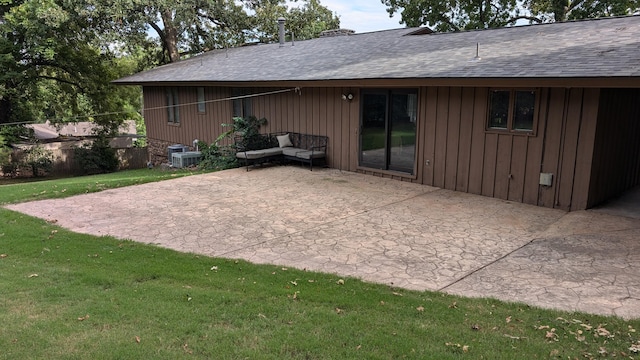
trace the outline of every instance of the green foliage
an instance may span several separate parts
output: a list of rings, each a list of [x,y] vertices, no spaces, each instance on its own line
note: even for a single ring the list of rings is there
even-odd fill
[[[109,81],[135,72],[139,68],[117,58],[103,40],[112,27],[112,18],[99,16],[95,11],[97,7],[81,1],[75,2],[56,0],[26,0],[6,3],[0,9],[0,67],[3,71],[0,75],[0,123],[43,121],[48,118],[53,123],[83,120],[90,120],[108,128],[117,128],[122,120],[139,117],[136,110],[140,107],[140,89],[114,87]],[[93,115],[111,113],[109,117]]]
[[[84,174],[96,174],[113,172],[117,170],[119,166],[119,161],[115,150],[109,144],[109,140],[104,134],[100,134],[91,144],[86,144],[80,147],[74,147],[74,153],[75,159],[82,169]]]
[[[325,30],[338,29],[340,26],[340,21],[338,16],[326,7],[321,5],[319,0],[301,0],[302,5],[296,7],[288,8],[284,2],[265,3],[255,8],[254,27],[253,33],[256,40],[264,43],[275,42],[279,41],[279,31],[277,21],[278,18],[283,17],[286,19],[286,26],[287,38],[291,41],[291,33],[293,33],[296,40],[302,40],[320,37],[320,33]]]
[[[527,0],[523,2],[514,0],[490,0],[486,1],[464,0],[381,0],[390,15],[400,13],[402,17],[401,22],[410,27],[427,25],[438,31],[455,31],[501,27],[514,24],[518,21],[527,21],[534,23],[571,20],[609,16],[634,14],[640,10],[640,0]]]
[[[237,160],[235,156],[235,148],[233,144],[229,145],[220,145],[217,141],[208,146],[205,142],[199,142],[198,147],[202,155],[202,159],[198,165],[200,169],[211,170],[221,170],[233,168],[238,166]]]
[[[23,125],[5,125],[0,127],[0,134],[4,139],[7,145],[12,144],[27,142],[36,142],[35,135],[33,129],[27,127]]]
[[[35,179],[0,179],[0,205],[37,200],[61,198],[82,194],[102,191],[108,189],[177,178],[192,175],[199,172],[180,169],[174,169],[170,171],[164,171],[160,169],[144,169],[120,171],[113,173],[57,179],[33,181]]]
[[[26,167],[30,169],[33,177],[37,177],[47,175],[52,170],[54,158],[52,152],[39,145],[35,145],[23,151],[18,158],[19,160],[18,167]]]
[[[202,159],[199,165],[201,169],[219,170],[237,167],[238,163],[235,155],[236,151],[236,145],[233,139],[237,136],[241,137],[243,142],[248,143],[254,143],[262,138],[260,135],[260,127],[267,124],[267,118],[258,118],[254,116],[244,117],[233,117],[233,123],[223,124],[223,126],[231,128],[227,131],[223,132],[210,146],[203,142],[199,142],[199,148],[202,153]]]
[[[12,161],[11,156],[13,151],[11,147],[10,148],[10,143],[6,141],[4,137],[0,133],[0,170],[4,176],[14,176],[16,169],[17,171],[17,167]]]

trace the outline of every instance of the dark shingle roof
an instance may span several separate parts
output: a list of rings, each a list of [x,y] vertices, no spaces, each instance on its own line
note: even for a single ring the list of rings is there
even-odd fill
[[[253,82],[373,79],[436,78],[542,78],[640,77],[640,16],[624,17],[441,34],[407,35],[418,29],[402,29],[316,39],[285,44],[282,48],[279,44],[258,45],[212,51],[192,58],[120,79],[115,83],[134,84],[173,82]],[[470,61],[475,56],[478,42],[481,61]]]

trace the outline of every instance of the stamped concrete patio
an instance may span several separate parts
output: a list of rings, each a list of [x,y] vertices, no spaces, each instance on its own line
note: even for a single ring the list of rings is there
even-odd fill
[[[376,177],[328,169],[309,170],[300,167],[282,166],[251,170],[237,169],[118,189],[57,200],[49,200],[13,205],[7,208],[50,220],[56,219],[59,225],[77,232],[98,235],[110,235],[188,252],[220,257],[245,259],[257,263],[268,263],[338,274],[415,290],[433,290],[468,296],[492,297],[544,307],[634,318],[640,318],[640,221],[623,213],[608,214],[602,211],[581,211],[569,213]]]

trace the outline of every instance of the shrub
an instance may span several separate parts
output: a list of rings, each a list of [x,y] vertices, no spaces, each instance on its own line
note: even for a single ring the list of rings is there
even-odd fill
[[[115,149],[111,148],[109,144],[109,140],[105,135],[101,134],[90,144],[86,144],[80,147],[74,147],[74,155],[76,160],[83,171],[84,174],[94,174],[114,172],[119,168],[119,161]]]
[[[234,117],[232,124],[223,124],[223,126],[232,128],[223,133],[210,145],[203,142],[199,142],[198,146],[202,154],[202,159],[199,165],[201,169],[220,170],[238,167],[237,157],[235,156],[236,148],[234,141],[234,136],[241,136],[244,142],[249,142],[261,139],[260,132],[260,127],[267,124],[267,119],[263,118],[259,119],[254,116],[250,116],[245,118],[239,117]],[[221,145],[222,141],[227,143]]]
[[[54,159],[52,152],[39,145],[36,145],[26,150],[25,150],[19,160],[19,166],[22,166],[30,168],[33,177],[45,176],[52,171]]]

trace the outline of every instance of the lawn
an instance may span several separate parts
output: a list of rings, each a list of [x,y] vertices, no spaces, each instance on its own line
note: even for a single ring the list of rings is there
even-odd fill
[[[131,170],[99,175],[73,177],[49,180],[45,178],[15,179],[0,179],[0,204],[5,204],[28,201],[56,198],[62,198],[80,194],[102,191],[102,190],[170,179],[194,174],[194,172],[187,169],[163,170],[159,169],[145,169]]]
[[[254,265],[243,261],[199,256],[107,237],[97,237],[73,233],[41,220],[0,208],[0,359],[117,359],[167,359],[184,358],[207,359],[431,359],[638,358],[640,321],[538,309],[524,305],[485,299],[469,299],[432,292],[417,292],[362,282],[355,279],[271,265]],[[20,192],[20,186],[33,186],[29,184],[0,186],[0,202],[5,203],[32,199],[31,191]],[[120,181],[116,174],[106,186],[129,183],[128,174],[120,174]],[[81,178],[75,178],[76,186],[82,190]],[[18,190],[23,199],[9,194]],[[87,178],[86,187],[97,178]]]

